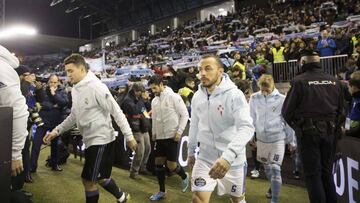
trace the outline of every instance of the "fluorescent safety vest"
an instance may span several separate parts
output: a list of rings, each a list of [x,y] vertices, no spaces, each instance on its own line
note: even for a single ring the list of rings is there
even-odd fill
[[[187,96],[191,93],[193,93],[193,92],[190,88],[186,87],[179,89],[178,94],[183,95],[181,96],[189,97]]]
[[[355,46],[356,46],[356,45],[359,41],[354,35],[351,39],[353,46],[353,53],[351,54],[357,54]]]
[[[284,53],[284,47],[281,47],[278,51],[276,48],[272,48],[272,52],[274,60],[274,64],[276,62],[281,62],[285,61],[284,58],[283,51]]]
[[[241,64],[241,63],[237,61],[233,64],[233,68],[237,68],[235,67],[238,66],[242,72],[241,79],[245,80],[246,78],[246,69],[245,65]]]

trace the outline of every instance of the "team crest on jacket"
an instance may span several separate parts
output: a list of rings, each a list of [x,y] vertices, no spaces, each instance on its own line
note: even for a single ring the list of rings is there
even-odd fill
[[[218,112],[219,111],[222,117],[222,114],[224,110],[224,106],[223,106],[220,104],[217,108]]]
[[[195,186],[202,187],[206,185],[206,180],[204,178],[200,177],[199,177],[197,178],[196,178],[194,182]]]

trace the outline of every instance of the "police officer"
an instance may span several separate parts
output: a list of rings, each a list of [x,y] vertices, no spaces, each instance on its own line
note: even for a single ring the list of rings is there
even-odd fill
[[[343,115],[343,96],[339,81],[332,76],[323,72],[321,67],[319,54],[307,49],[301,53],[300,63],[302,66],[303,73],[295,77],[291,83],[291,87],[284,102],[282,110],[282,114],[287,123],[291,125],[296,132],[300,145],[302,146],[300,151],[303,162],[304,174],[309,197],[311,203],[336,203],[336,197],[335,187],[332,175],[332,167],[336,142],[337,127],[340,119]]]

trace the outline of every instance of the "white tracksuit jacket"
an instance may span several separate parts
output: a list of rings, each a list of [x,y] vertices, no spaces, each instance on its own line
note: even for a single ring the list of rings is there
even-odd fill
[[[20,80],[18,75],[14,69],[18,67],[19,63],[18,59],[14,56],[4,47],[0,46],[0,106],[13,107],[13,121],[12,144],[12,160],[18,160],[22,158],[21,152],[24,146],[26,137],[28,134],[27,127],[28,115],[29,117],[28,109],[25,98],[21,93],[20,84]]]
[[[253,94],[250,99],[250,112],[253,119],[253,123],[255,127],[257,141],[258,140],[265,143],[273,143],[279,141],[284,140],[288,143],[294,146],[296,145],[296,141],[295,134],[292,128],[286,123],[281,115],[281,111],[285,97],[284,95],[280,94],[278,90],[274,89],[272,93],[265,97],[259,91]]]
[[[71,128],[76,124],[83,137],[85,147],[87,148],[93,145],[100,145],[107,144],[115,140],[116,133],[112,126],[111,114],[120,128],[126,139],[127,140],[133,139],[133,134],[125,116],[117,103],[109,91],[107,86],[100,81],[90,70],[84,79],[77,83],[72,89],[72,107],[70,115],[60,124],[56,128],[60,134]]]
[[[176,93],[174,93],[172,89],[166,86],[163,92],[158,96],[153,99],[151,104],[152,108],[152,130],[153,136],[156,136],[156,140],[174,138],[176,131],[181,135],[186,127],[189,117],[188,112],[186,106],[181,97],[181,96]]]
[[[221,82],[215,89],[211,95],[208,95],[206,89],[200,85],[198,90],[193,96],[191,108],[192,111],[189,134],[189,142],[188,155],[194,155],[198,141],[200,144],[200,149],[198,159],[212,163],[217,159],[221,157],[228,161],[233,166],[238,166],[244,164],[246,161],[245,147],[249,140],[253,137],[254,129],[248,103],[247,102],[243,93],[236,87],[227,74],[224,74]]]

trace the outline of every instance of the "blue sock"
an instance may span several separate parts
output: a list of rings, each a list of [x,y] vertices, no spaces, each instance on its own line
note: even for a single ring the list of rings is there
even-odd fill
[[[279,201],[279,195],[282,183],[281,171],[281,167],[279,165],[273,164],[271,166],[272,177],[271,178],[271,185],[272,197],[271,202],[273,202],[275,203]]]
[[[270,165],[266,164],[264,164],[265,173],[268,180],[271,181],[272,174]]]

